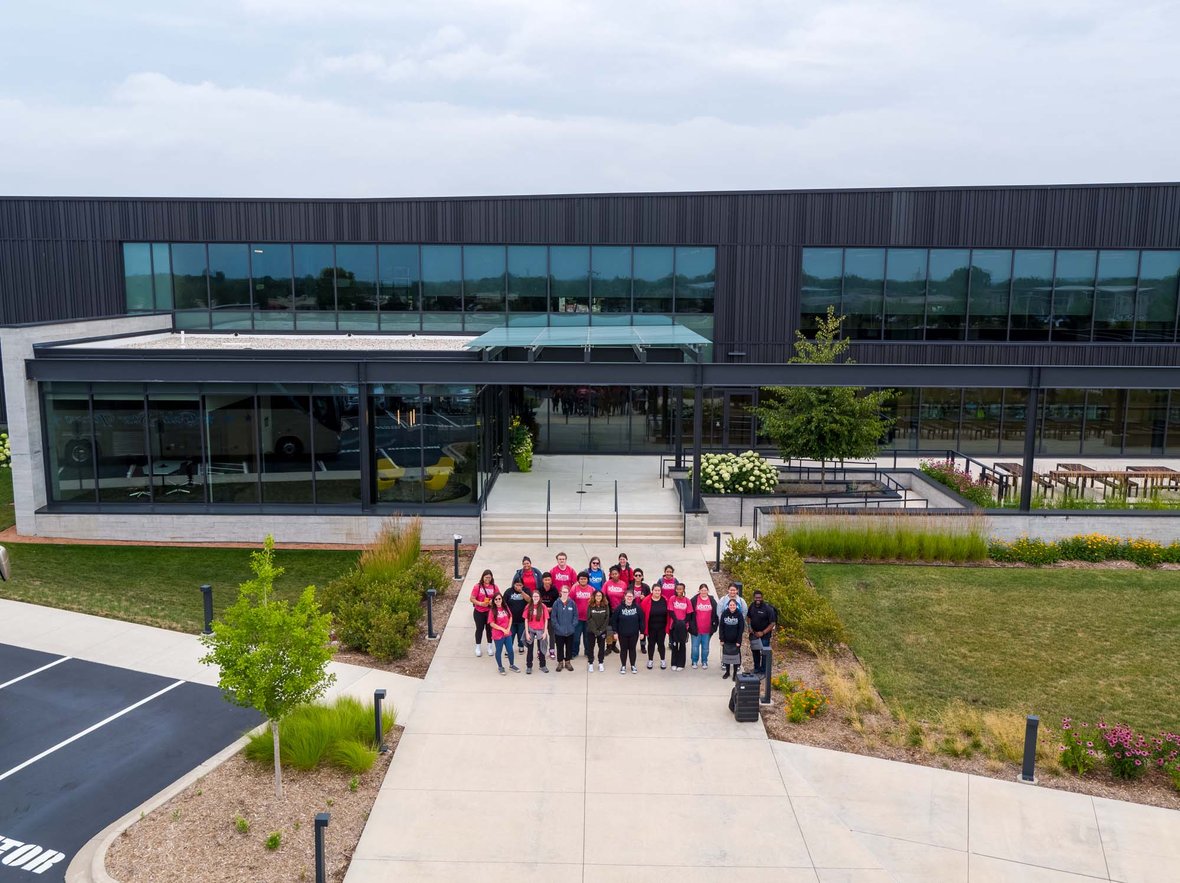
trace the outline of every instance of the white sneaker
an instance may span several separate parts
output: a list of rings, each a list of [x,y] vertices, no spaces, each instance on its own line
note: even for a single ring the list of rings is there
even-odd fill
[[[475,657],[482,657],[482,652],[481,645],[477,644],[475,646]]]
[[[653,661],[649,660],[647,663],[647,669],[650,670],[653,668]]]
[[[660,667],[662,670],[667,668],[665,661],[661,660]]]
[[[698,664],[697,662],[693,662],[691,665],[691,666],[693,669],[697,669],[698,668]]]
[[[487,653],[490,658],[494,653],[494,643],[487,643]]]
[[[594,664],[589,662],[588,667],[588,672],[593,672],[594,670]]]
[[[604,664],[600,662],[598,665],[598,671],[603,673],[604,669]]]
[[[631,673],[638,673],[638,670],[635,665],[631,666]]]
[[[620,668],[620,674],[625,674],[626,672],[626,667],[627,666],[623,665]]]
[[[703,669],[708,669],[708,667],[709,667],[707,662],[703,662],[701,665],[702,670]]]

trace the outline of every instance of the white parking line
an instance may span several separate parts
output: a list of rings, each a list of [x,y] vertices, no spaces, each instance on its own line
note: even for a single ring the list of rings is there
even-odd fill
[[[74,657],[65,656],[55,660],[52,662],[10,680],[4,683],[0,684],[0,690],[9,686],[69,660]]]
[[[178,680],[168,686],[145,698],[123,709],[16,766],[0,775],[0,782],[28,766],[66,746],[124,715],[185,683],[185,680]]]

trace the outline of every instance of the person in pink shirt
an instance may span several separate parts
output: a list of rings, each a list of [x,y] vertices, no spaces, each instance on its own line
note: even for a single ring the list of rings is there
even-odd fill
[[[548,639],[549,609],[543,602],[539,592],[535,591],[532,595],[530,604],[525,608],[524,616],[525,622],[525,635],[527,651],[525,673],[531,675],[533,667],[534,650],[536,650],[541,672],[547,673],[546,656]]]
[[[700,583],[698,595],[692,599],[693,613],[688,622],[691,639],[691,664],[694,669],[698,667],[698,660],[701,668],[707,669],[710,641],[713,634],[717,631],[719,624],[718,610],[716,600],[710,595],[707,583]]]
[[[563,552],[559,552],[556,557],[556,564],[550,571],[554,587],[560,594],[561,588],[569,588],[572,594],[574,585],[577,579],[577,572],[567,564],[567,555]]]
[[[577,574],[577,580],[571,590],[570,596],[577,607],[578,619],[572,639],[573,654],[577,655],[580,651],[590,655],[592,644],[592,640],[586,626],[589,605],[595,589],[589,584],[589,575],[585,570]]]
[[[485,630],[487,634],[487,647],[489,658],[493,651],[493,638],[491,629],[488,622],[488,616],[491,606],[493,597],[499,593],[491,570],[485,570],[482,574],[480,580],[472,590],[470,597],[473,605],[473,616],[475,624],[475,656],[481,656],[481,641]]]
[[[620,553],[618,557],[618,562],[619,578],[623,580],[625,584],[629,585],[633,578],[634,572],[629,562],[628,556],[624,553]]]
[[[608,602],[612,614],[623,601],[625,594],[629,587],[629,581],[624,579],[618,566],[613,566],[609,569],[607,581],[604,583],[603,592]],[[607,652],[619,652],[617,640],[612,627],[609,627],[607,633]]]
[[[495,656],[499,672],[502,676],[506,674],[502,659],[503,653],[507,652],[510,669],[515,673],[521,670],[515,664],[512,633],[512,614],[501,594],[496,591],[488,615],[488,624],[495,642]]]
[[[677,580],[675,578],[673,565],[665,565],[662,577],[653,584],[653,588],[658,583],[662,587],[664,597],[669,598],[673,597]]]
[[[686,588],[683,583],[677,582],[674,595],[669,602],[669,610],[670,624],[669,634],[671,654],[671,667],[673,671],[684,670],[686,661],[686,650],[689,636],[688,623],[690,616],[694,615],[692,600],[686,597]]]

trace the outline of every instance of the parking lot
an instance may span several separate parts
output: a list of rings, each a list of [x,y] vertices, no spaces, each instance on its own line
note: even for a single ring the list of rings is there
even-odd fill
[[[78,849],[102,829],[223,748],[262,720],[255,712],[228,704],[215,688],[61,656],[0,644],[0,883],[22,880],[64,880],[65,871]]]

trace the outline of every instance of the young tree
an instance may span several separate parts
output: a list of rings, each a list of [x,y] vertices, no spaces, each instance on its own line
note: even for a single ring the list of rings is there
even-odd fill
[[[240,586],[238,599],[213,626],[213,634],[201,636],[201,642],[209,651],[200,661],[220,667],[219,687],[234,704],[257,709],[268,719],[273,735],[276,798],[282,799],[279,722],[294,708],[319,698],[336,678],[325,670],[332,653],[329,643],[331,616],[319,610],[313,585],[305,588],[294,606],[272,597],[274,580],[285,571],[274,564],[274,539],[268,535],[262,550],[251,553],[251,569],[255,575]]]
[[[825,483],[826,461],[875,456],[882,438],[895,419],[881,415],[883,407],[897,395],[891,390],[867,392],[855,387],[773,387],[762,389],[757,413],[763,433],[774,443],[784,458],[807,458],[821,461],[821,485]],[[840,327],[845,317],[836,317],[834,307],[828,306],[826,318],[820,319],[814,339],[809,339],[796,331],[795,353],[788,362],[819,364],[852,363],[846,354],[850,344],[850,339],[840,337]]]

